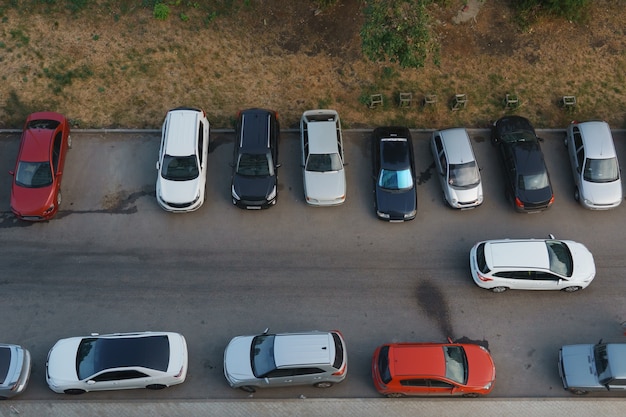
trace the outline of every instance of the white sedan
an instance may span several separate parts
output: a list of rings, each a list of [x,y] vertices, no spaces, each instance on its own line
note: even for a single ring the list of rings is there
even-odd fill
[[[80,394],[90,391],[112,390],[142,388],[159,389],[183,383],[186,377],[188,366],[187,344],[185,338],[178,333],[166,332],[142,332],[138,333],[120,333],[105,335],[94,334],[86,337],[74,337],[59,340],[49,352],[46,367],[46,378],[49,388],[57,393]]]
[[[587,287],[592,281],[596,272],[593,256],[585,246],[579,243],[567,240],[556,240],[551,235],[551,239],[507,239],[483,241],[474,245],[470,252],[470,268],[474,282],[481,288],[489,289],[494,292],[503,292],[509,289],[536,290],[562,290],[568,292],[574,292]]]

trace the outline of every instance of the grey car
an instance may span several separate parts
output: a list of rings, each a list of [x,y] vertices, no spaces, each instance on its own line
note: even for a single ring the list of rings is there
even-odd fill
[[[20,346],[11,344],[0,344],[0,399],[7,399],[16,396],[25,390],[29,380],[31,368],[31,357],[29,351]]]
[[[559,372],[565,389],[577,395],[582,395],[592,391],[609,391],[626,392],[626,344],[604,343],[600,342],[596,344],[588,344],[566,345],[559,350]]]

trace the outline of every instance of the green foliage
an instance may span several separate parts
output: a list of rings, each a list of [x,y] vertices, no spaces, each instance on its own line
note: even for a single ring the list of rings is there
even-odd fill
[[[316,0],[316,3],[319,8],[322,9],[333,6],[334,5],[337,3],[337,0]]]
[[[87,65],[83,65],[75,69],[66,69],[65,65],[61,64],[53,67],[45,67],[43,70],[44,75],[50,80],[50,84],[47,86],[56,94],[60,94],[63,90],[64,87],[71,85],[74,78],[85,79],[93,75],[92,70]]]
[[[426,58],[432,50],[436,50],[435,44],[431,39],[428,27],[429,19],[426,9],[426,5],[431,4],[433,0],[373,0],[368,2],[365,11],[366,20],[361,31],[363,52],[371,61],[384,61],[397,62],[403,67],[416,68],[423,67]]]
[[[156,3],[154,6],[153,12],[153,16],[158,20],[166,20],[168,17],[170,13],[170,9],[168,5],[161,3]]]
[[[588,8],[591,4],[591,0],[516,0],[513,4],[517,11],[518,16],[523,24],[529,24],[542,15],[550,15],[564,18],[576,22],[580,22],[584,21],[587,15]]]

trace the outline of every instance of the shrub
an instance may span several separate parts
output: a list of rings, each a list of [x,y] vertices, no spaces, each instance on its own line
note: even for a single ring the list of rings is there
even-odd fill
[[[154,6],[153,13],[154,17],[158,20],[166,20],[168,17],[170,13],[170,9],[168,5],[161,3],[156,3]]]
[[[591,3],[591,0],[518,0],[513,3],[523,21],[530,21],[535,20],[538,16],[546,14],[564,18],[572,21],[579,22],[584,21],[588,7]]]

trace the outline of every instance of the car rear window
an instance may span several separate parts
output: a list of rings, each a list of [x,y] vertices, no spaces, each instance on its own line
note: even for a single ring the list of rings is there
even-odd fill
[[[4,383],[7,377],[11,361],[11,352],[10,348],[6,347],[0,347],[0,384]]]
[[[485,242],[479,244],[476,251],[476,259],[478,268],[482,273],[486,274],[490,272],[490,270],[488,266],[487,265],[486,259],[484,254]]]
[[[344,347],[341,339],[339,335],[335,332],[331,333],[334,341],[335,347],[335,353],[336,351],[335,359],[333,363],[333,367],[336,369],[340,369],[342,365],[344,362]]]
[[[379,350],[378,363],[378,369],[381,379],[383,383],[388,384],[391,380],[391,375],[389,367],[389,346],[384,346]]]
[[[60,122],[55,120],[47,120],[43,119],[41,120],[35,120],[31,121],[27,124],[27,128],[30,129],[40,129],[53,130],[57,128],[59,126]]]

